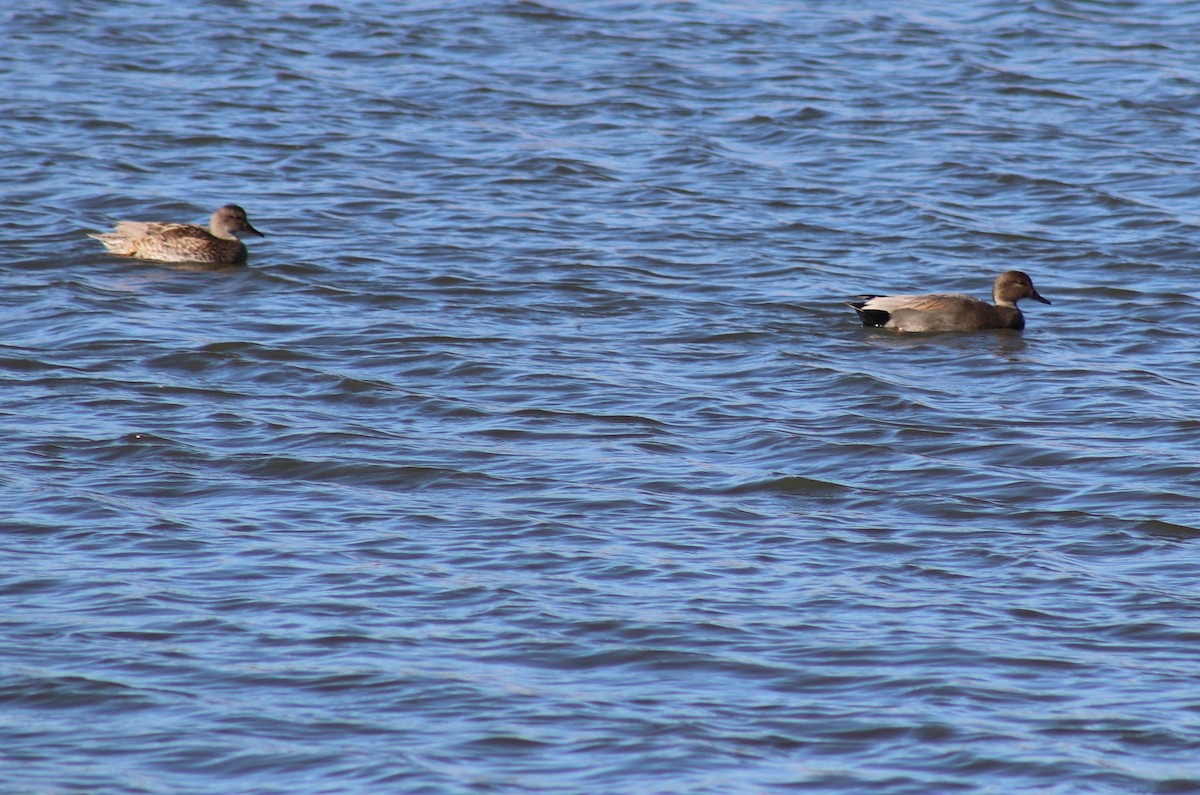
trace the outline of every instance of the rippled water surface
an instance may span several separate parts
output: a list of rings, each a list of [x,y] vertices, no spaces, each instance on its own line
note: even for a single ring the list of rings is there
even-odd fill
[[[1200,236],[1200,2],[929,2],[291,2],[83,2],[12,4],[1,11],[3,237],[0,438],[2,790],[23,793],[1014,793],[1200,792],[1200,517],[1197,241]],[[985,296],[997,272],[1026,269],[1053,306],[1026,306],[1026,331],[906,336],[860,327],[845,301],[863,292],[959,291]],[[214,269],[119,260],[84,235],[124,218],[200,222],[226,201],[244,205],[257,229],[247,268]]]

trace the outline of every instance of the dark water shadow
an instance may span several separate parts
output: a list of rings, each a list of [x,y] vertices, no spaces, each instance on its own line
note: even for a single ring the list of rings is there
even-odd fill
[[[1147,520],[1138,524],[1136,529],[1152,536],[1180,542],[1200,539],[1200,528],[1161,520]]]
[[[1021,332],[1009,330],[970,332],[916,332],[900,333],[883,330],[862,329],[863,342],[874,347],[913,350],[935,347],[966,352],[980,352],[989,350],[1002,357],[1012,358],[1026,350],[1028,345]]]

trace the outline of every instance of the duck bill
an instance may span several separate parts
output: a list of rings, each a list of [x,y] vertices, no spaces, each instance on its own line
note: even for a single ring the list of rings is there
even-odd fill
[[[1050,301],[1042,296],[1034,289],[1030,297],[1044,304],[1051,305],[1051,301]]]
[[[247,222],[239,231],[251,233],[251,234],[262,237],[265,237],[265,235],[256,229]]]

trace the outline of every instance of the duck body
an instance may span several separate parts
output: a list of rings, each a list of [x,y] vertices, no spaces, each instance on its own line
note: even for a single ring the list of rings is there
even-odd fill
[[[212,214],[209,229],[191,224],[120,221],[113,232],[88,235],[103,244],[110,253],[120,256],[166,262],[189,262],[236,265],[246,263],[247,249],[237,236],[245,233],[264,236],[248,222],[245,211],[237,205],[225,205]]]
[[[934,294],[879,296],[859,296],[863,300],[849,303],[858,313],[863,326],[884,328],[900,332],[926,332],[975,331],[991,329],[1005,329],[1020,330],[1025,327],[1025,320],[1016,302],[1023,298],[1031,298],[1046,304],[1051,304],[1036,291],[1029,276],[1020,271],[1008,271],[998,276],[993,286],[994,305],[970,296],[958,294]]]

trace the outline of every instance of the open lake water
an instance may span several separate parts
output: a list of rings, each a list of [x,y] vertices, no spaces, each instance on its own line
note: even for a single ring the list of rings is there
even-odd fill
[[[47,0],[0,10],[3,302],[0,344],[0,791],[16,793],[587,793],[1200,793],[1200,2],[1093,0],[856,2],[436,1]],[[861,327],[845,302],[862,293],[958,291],[986,297],[996,274],[1025,269],[1052,306],[1025,301],[1026,331],[906,336]],[[244,206],[257,229],[247,268],[203,268],[116,259],[84,235],[124,219],[198,222],[228,201]]]

